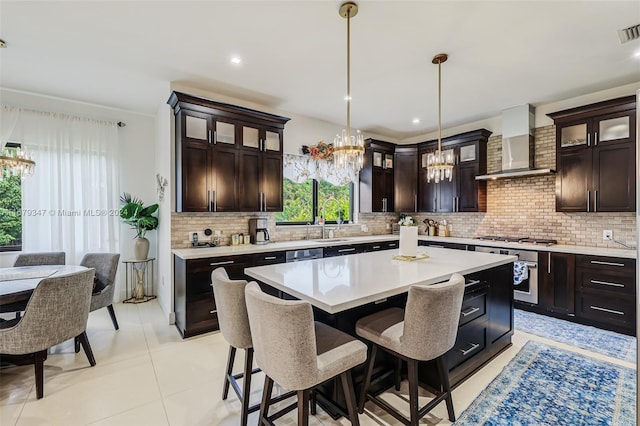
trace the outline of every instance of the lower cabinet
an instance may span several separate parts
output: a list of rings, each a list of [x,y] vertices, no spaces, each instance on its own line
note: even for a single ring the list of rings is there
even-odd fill
[[[636,335],[636,302],[635,279],[635,260],[631,259],[578,255],[576,259],[576,316],[581,322],[603,328],[631,335]]]
[[[253,266],[258,260],[265,264],[273,257],[280,258],[284,261],[284,252],[276,252],[257,255],[248,255],[217,257],[185,260],[174,256],[174,307],[176,319],[176,326],[183,338],[189,337],[219,329],[216,306],[211,285],[211,272],[220,267],[225,269],[231,279],[246,279],[243,269]]]
[[[538,260],[539,307],[550,312],[566,315],[574,315],[575,311],[575,255],[568,253],[546,252],[538,252]]]
[[[420,240],[418,242],[418,246],[425,246],[437,248],[443,248],[463,250],[470,251],[474,251],[476,246],[472,246],[465,244],[455,243],[439,242]]]

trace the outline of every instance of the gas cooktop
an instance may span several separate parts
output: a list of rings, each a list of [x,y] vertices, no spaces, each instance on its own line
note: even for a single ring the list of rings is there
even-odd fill
[[[557,244],[557,240],[549,239],[537,239],[526,237],[518,237],[496,236],[479,236],[474,239],[503,242],[526,243],[549,246],[552,245]]]

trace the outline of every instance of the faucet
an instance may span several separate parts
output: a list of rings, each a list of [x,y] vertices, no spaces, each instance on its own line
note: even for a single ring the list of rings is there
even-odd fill
[[[322,239],[326,239],[325,235],[326,217],[325,211],[326,206],[329,201],[334,201],[338,206],[338,210],[340,210],[340,206],[338,201],[335,197],[331,196],[329,196],[324,202],[322,206],[322,219],[323,217],[322,226]],[[338,222],[338,229],[340,229],[340,225]]]

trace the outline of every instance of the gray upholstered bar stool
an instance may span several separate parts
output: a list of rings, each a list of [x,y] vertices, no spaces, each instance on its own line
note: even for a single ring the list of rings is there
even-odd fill
[[[405,310],[398,308],[390,308],[362,318],[356,324],[356,334],[372,342],[372,344],[359,403],[359,413],[363,412],[365,400],[369,399],[404,424],[416,425],[423,416],[445,399],[450,422],[455,421],[455,417],[447,368],[442,356],[454,346],[457,335],[459,319],[464,291],[464,277],[454,273],[447,282],[431,285],[415,285],[410,288]],[[410,419],[407,419],[383,400],[368,392],[371,381],[371,377],[378,347],[407,362],[408,368]],[[442,388],[435,391],[436,397],[422,408],[418,408],[418,362],[436,359]]]
[[[279,299],[263,293],[254,281],[246,286],[246,301],[257,363],[266,375],[258,425],[269,425],[276,419],[298,406],[298,425],[308,425],[309,399],[312,388],[332,378],[340,376],[345,397],[349,419],[352,425],[359,425],[358,414],[350,369],[366,361],[366,345],[353,337],[322,323],[314,322],[312,307],[308,302]],[[271,416],[268,415],[274,381],[284,388],[297,391],[298,401]]]
[[[245,287],[248,281],[242,280],[230,280],[224,268],[217,268],[212,272],[211,277],[220,330],[223,336],[230,346],[227,366],[223,388],[223,400],[227,399],[230,384],[236,393],[242,404],[241,413],[241,425],[247,425],[248,414],[259,409],[259,404],[249,407],[249,399],[251,384],[251,375],[261,370],[252,368],[253,358],[253,345],[245,301]],[[245,364],[243,373],[232,374],[235,357],[236,349],[245,349]],[[243,388],[241,392],[237,381],[243,377]]]

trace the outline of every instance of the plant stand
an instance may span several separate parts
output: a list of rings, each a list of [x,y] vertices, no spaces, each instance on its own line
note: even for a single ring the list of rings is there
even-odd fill
[[[154,265],[155,257],[141,260],[132,259],[121,261],[125,264],[126,276],[126,296],[132,295],[122,303],[142,303],[156,298],[157,296],[153,295],[154,271]],[[131,282],[131,293],[129,293],[129,285]],[[149,281],[151,289],[148,293]]]

